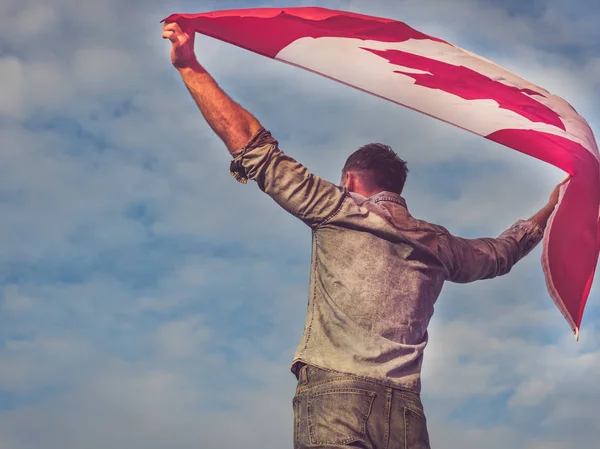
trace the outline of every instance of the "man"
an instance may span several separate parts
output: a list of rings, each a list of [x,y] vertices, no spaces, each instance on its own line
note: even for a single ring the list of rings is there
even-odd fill
[[[342,186],[337,186],[312,174],[303,166],[279,150],[277,142],[250,113],[228,97],[195,58],[194,51],[194,32],[184,32],[177,23],[166,23],[162,35],[172,42],[171,59],[208,124],[223,141],[232,155],[231,174],[242,182],[252,179],[282,207],[312,228],[313,240],[309,301],[304,332],[291,368],[299,381],[294,401],[294,448],[396,448],[425,449],[430,447],[425,417],[420,399],[422,354],[427,342],[427,328],[444,281],[465,283],[504,275],[541,240],[545,226],[558,200],[558,186],[553,192],[547,205],[528,221],[520,220],[496,239],[464,239],[453,236],[445,228],[412,218],[401,195],[407,175],[406,163],[384,144],[365,145],[349,157],[342,171]]]

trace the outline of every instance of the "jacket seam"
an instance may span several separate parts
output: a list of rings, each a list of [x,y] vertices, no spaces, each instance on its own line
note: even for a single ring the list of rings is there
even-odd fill
[[[316,283],[316,262],[318,258],[318,236],[316,232],[320,227],[327,223],[339,213],[344,203],[348,197],[347,191],[344,193],[339,205],[334,212],[331,213],[325,220],[318,224],[313,228],[314,250],[313,259],[311,262],[311,276],[313,279],[313,286],[311,310],[310,322],[307,328],[307,334],[302,351],[306,350],[311,337],[315,311],[316,293],[317,288]]]
[[[316,272],[315,263],[317,259],[318,249],[318,237],[316,233],[317,232],[313,232],[314,246],[314,252],[311,263],[311,276],[313,280],[313,287],[311,303],[310,321],[307,327],[306,337],[302,351],[306,350],[311,337],[313,321],[314,321],[315,308],[316,292],[316,278],[315,280]]]

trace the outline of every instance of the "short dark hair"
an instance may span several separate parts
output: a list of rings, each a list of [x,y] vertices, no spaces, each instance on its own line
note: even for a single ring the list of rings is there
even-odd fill
[[[379,143],[371,143],[363,146],[349,156],[342,170],[342,180],[343,182],[348,172],[356,172],[373,186],[383,190],[401,194],[403,190],[407,177],[408,172],[407,163],[403,160],[394,152],[390,146]]]

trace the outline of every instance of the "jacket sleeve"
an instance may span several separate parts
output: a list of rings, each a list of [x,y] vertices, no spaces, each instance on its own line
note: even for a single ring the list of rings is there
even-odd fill
[[[347,194],[344,188],[335,185],[309,172],[307,168],[281,151],[276,141],[266,129],[261,129],[248,143],[243,149],[233,155],[230,172],[239,182],[246,183],[248,179],[255,181],[260,189],[276,201],[281,207],[313,228],[326,221],[339,210]]]
[[[519,220],[497,238],[466,239],[454,236],[445,231],[442,237],[442,244],[448,256],[446,259],[449,276],[447,280],[458,283],[467,283],[485,279],[489,279],[509,273],[514,265],[531,251],[541,240],[543,236],[543,229],[538,225],[530,221]]]

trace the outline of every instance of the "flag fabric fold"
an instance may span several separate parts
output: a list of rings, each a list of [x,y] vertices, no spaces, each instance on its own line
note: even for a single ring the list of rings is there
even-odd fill
[[[561,188],[560,201],[547,226],[543,242],[542,265],[549,293],[577,337],[600,253],[600,156],[594,136],[587,122],[565,100],[485,59],[440,39],[424,34],[399,21],[315,7],[225,10],[198,14],[173,14],[163,21],[177,22],[186,28],[254,52],[316,73],[436,118],[556,166],[572,176]]]

